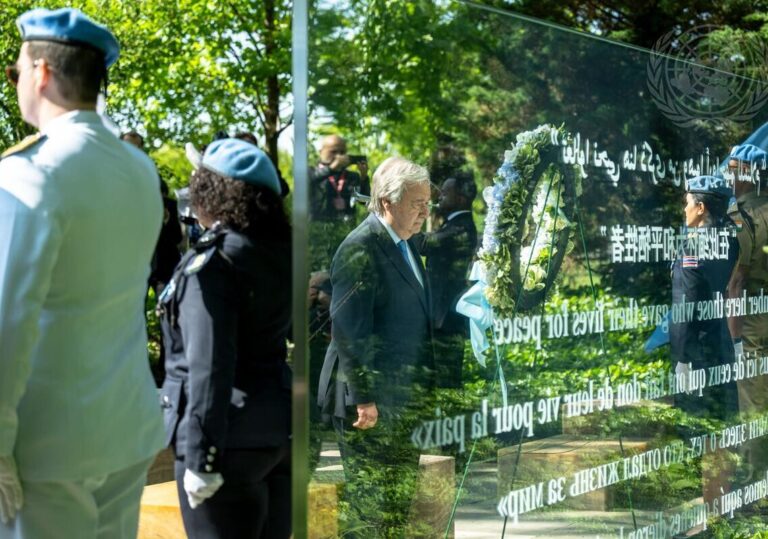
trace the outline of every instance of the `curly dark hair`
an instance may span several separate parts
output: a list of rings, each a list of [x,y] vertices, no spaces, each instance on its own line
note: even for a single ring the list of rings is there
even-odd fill
[[[268,188],[224,177],[201,166],[194,173],[190,181],[190,202],[193,207],[213,220],[218,221],[229,228],[253,236],[262,236],[285,240],[290,239],[290,225],[280,196]]]

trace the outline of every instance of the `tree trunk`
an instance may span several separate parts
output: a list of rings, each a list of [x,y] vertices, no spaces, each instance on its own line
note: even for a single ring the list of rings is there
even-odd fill
[[[278,132],[280,89],[277,73],[271,73],[267,79],[267,103],[264,112],[265,126],[266,151],[272,160],[276,168],[278,167],[278,143],[279,131]],[[275,17],[275,0],[265,0],[264,4],[265,14],[265,56],[270,59],[275,53],[276,30]]]

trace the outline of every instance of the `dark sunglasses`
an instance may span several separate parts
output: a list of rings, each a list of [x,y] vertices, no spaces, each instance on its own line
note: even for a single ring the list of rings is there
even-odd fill
[[[12,85],[16,86],[19,80],[21,71],[19,67],[15,65],[9,65],[5,67],[5,72],[6,76]],[[38,59],[33,62],[31,68],[37,68],[41,61],[42,60]]]
[[[7,78],[12,85],[15,86],[18,84],[20,73],[19,68],[15,65],[10,65],[5,67],[5,73]]]

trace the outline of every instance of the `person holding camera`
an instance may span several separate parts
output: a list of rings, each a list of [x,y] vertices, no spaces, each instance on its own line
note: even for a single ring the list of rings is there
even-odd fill
[[[320,152],[320,161],[311,174],[312,195],[311,200],[311,215],[314,220],[321,221],[352,221],[355,210],[351,199],[355,190],[367,196],[370,192],[367,159],[363,156],[352,156],[347,153],[346,141],[338,135],[331,135],[324,138]],[[355,165],[360,174],[348,170],[349,165]]]

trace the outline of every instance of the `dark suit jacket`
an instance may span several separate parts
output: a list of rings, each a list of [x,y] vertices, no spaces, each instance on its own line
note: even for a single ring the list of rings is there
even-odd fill
[[[423,396],[434,384],[434,360],[432,349],[428,283],[414,243],[408,243],[419,264],[425,288],[421,286],[387,231],[375,215],[371,215],[342,242],[331,264],[331,279],[333,290],[331,309],[332,325],[332,340],[326,355],[319,383],[318,403],[325,414],[346,417],[348,407],[375,401],[379,411],[423,404]]]
[[[467,332],[467,318],[455,312],[455,306],[462,293],[468,289],[467,275],[477,247],[477,234],[471,212],[456,215],[453,219],[446,220],[437,231],[423,236],[422,253],[426,258],[426,268],[432,293],[433,305],[434,327],[444,332],[460,334]]]
[[[173,443],[177,456],[184,456],[186,468],[204,472],[220,471],[220,457],[227,448],[238,449],[279,446],[289,443],[291,382],[289,369],[286,363],[286,340],[291,318],[291,265],[290,242],[266,237],[254,238],[224,229],[215,229],[206,233],[180,263],[168,288],[175,287],[174,293],[161,295],[164,312],[162,320],[166,350],[166,377],[161,394],[168,443]],[[244,398],[234,388],[246,394]]]

